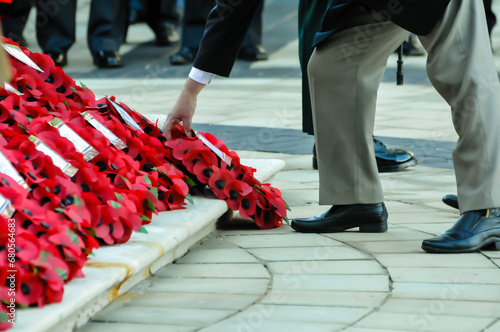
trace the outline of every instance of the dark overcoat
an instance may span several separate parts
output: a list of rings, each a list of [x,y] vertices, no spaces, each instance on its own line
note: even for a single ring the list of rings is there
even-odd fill
[[[217,4],[209,15],[205,31],[194,66],[199,69],[227,77],[230,73],[237,56],[247,30],[254,15],[263,0],[217,0]],[[377,12],[399,26],[418,35],[425,35],[429,33],[443,14],[450,0],[333,0],[323,17],[322,26],[315,39],[315,45],[319,44],[334,33],[344,28],[356,13],[356,8],[361,4]]]

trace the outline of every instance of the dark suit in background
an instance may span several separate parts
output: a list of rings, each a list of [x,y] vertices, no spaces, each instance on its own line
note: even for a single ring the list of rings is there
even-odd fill
[[[61,64],[65,65],[65,55],[75,41],[76,23],[76,0],[70,0],[63,3],[47,0],[36,0],[37,16],[36,34],[38,42],[44,53],[51,55],[63,55],[64,59]],[[113,51],[117,52],[124,38],[127,23],[128,7],[128,2],[120,0],[96,0],[91,2],[87,39],[89,48],[94,58],[102,51]],[[17,4],[12,16],[2,22],[6,36],[15,40],[23,41],[22,37],[32,5],[30,0],[16,0]]]
[[[181,43],[181,47],[180,51],[171,57],[171,64],[187,64],[193,62],[198,51],[199,45],[204,33],[208,15],[214,7],[214,2],[210,0],[185,0],[184,17],[182,21]],[[248,55],[247,60],[262,60],[267,59],[267,54],[265,54],[265,50],[261,48],[262,40],[262,22],[263,0],[256,11],[248,31],[242,44],[242,49],[254,47],[256,44],[262,58],[252,59],[252,55]],[[238,5],[233,7],[240,7]],[[244,54],[242,54],[244,59]]]
[[[299,57],[302,74],[302,118],[303,132],[313,135],[314,134],[313,125],[309,86],[307,71],[307,65],[312,54],[313,50],[312,46],[315,34],[321,27],[321,20],[325,12],[328,5],[331,0],[300,0],[299,3],[298,24],[299,28]]]
[[[167,46],[179,41],[180,37],[177,31],[180,17],[179,14],[176,0],[130,0],[130,9],[129,24],[132,24],[140,22],[146,22],[155,34],[156,44],[160,46]]]

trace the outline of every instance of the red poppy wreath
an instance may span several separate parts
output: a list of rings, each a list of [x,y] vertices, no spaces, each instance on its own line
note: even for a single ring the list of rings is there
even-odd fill
[[[242,165],[238,154],[228,149],[222,141],[208,133],[197,133],[197,137],[186,137],[182,126],[175,126],[172,139],[167,141],[161,130],[153,123],[131,108],[112,97],[96,100],[94,93],[83,84],[78,85],[46,55],[31,52],[8,39],[3,39],[4,45],[14,50],[10,59],[14,77],[0,92],[0,331],[9,329],[10,291],[16,292],[16,305],[22,307],[40,306],[62,300],[64,284],[76,277],[82,277],[82,269],[90,253],[100,245],[126,242],[134,231],[145,232],[144,226],[150,222],[153,213],[184,208],[186,199],[192,203],[191,195],[203,187],[208,187],[218,199],[224,200],[229,208],[238,212],[244,218],[252,218],[260,228],[265,229],[282,226],[283,220],[287,221],[287,206],[279,190],[266,183],[261,183],[254,177],[255,169]],[[12,264],[15,264],[15,284],[10,283]]]

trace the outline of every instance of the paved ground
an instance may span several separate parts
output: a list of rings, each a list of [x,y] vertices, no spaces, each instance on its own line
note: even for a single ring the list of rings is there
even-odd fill
[[[206,332],[275,331],[489,331],[500,331],[500,250],[460,255],[429,255],[420,250],[421,241],[443,231],[452,225],[459,214],[439,201],[443,195],[456,192],[450,154],[456,139],[448,107],[430,86],[425,74],[425,58],[406,58],[405,86],[395,86],[395,57],[391,57],[380,92],[375,132],[389,145],[412,149],[420,161],[419,165],[403,172],[381,174],[389,214],[390,230],[384,234],[362,234],[355,231],[338,234],[297,234],[288,227],[269,231],[254,230],[248,223],[235,221],[173,265],[167,267],[123,296],[78,332],[118,331],[202,331]],[[296,0],[266,0],[264,45],[271,51],[270,61],[253,64],[238,62],[232,79],[216,79],[201,95],[195,120],[201,130],[209,130],[226,139],[230,148],[249,158],[281,158],[288,166],[273,180],[292,208],[291,217],[315,215],[328,208],[318,205],[318,173],[311,169],[311,139],[301,133],[300,76],[297,59],[296,20]],[[150,117],[164,118],[180,90],[189,67],[170,67],[167,58],[176,48],[158,48],[149,42],[154,37],[145,25],[132,26],[127,45],[121,48],[127,64],[124,69],[114,71],[93,69],[84,38],[88,1],[79,1],[80,11],[77,43],[71,50],[67,71],[101,94],[112,94]],[[493,40],[494,49],[500,55],[500,31],[496,31]]]

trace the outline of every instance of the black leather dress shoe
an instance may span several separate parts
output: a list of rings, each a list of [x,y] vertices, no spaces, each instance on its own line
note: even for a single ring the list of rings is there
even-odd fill
[[[380,173],[387,172],[393,172],[397,171],[416,165],[416,160],[412,152],[407,150],[399,149],[387,149],[386,153],[375,153],[378,170]]]
[[[50,51],[47,51],[43,53],[47,55],[53,60],[55,65],[61,67],[65,66],[67,63],[67,57],[65,53],[54,52]]]
[[[195,59],[197,52],[197,50],[191,48],[185,47],[178,52],[170,56],[170,63],[173,65],[184,65],[191,64]]]
[[[374,148],[378,170],[380,173],[387,172],[392,172],[401,170],[406,168],[412,166],[416,165],[416,158],[415,160],[414,155],[411,151],[400,149],[388,149],[386,145],[382,142],[374,137],[373,138]]]
[[[373,137],[374,148],[378,170],[379,173],[388,172],[392,172],[397,171],[416,165],[416,160],[412,152],[410,151],[399,149],[388,149],[384,143],[377,139]],[[318,164],[315,146],[314,144],[313,149],[313,169],[318,169]]]
[[[384,203],[377,203],[375,204],[361,204],[333,206],[327,211],[320,215],[309,218],[297,218],[292,221],[291,227],[298,232],[313,233],[328,233],[341,232],[347,229],[359,227],[359,232],[376,233],[387,232],[387,224],[388,214]]]
[[[238,58],[243,60],[250,61],[258,61],[267,60],[268,58],[267,51],[259,44],[253,44],[255,45],[251,45],[242,47],[238,55]]]
[[[431,253],[464,253],[473,252],[490,245],[500,242],[500,209],[489,209],[487,210],[469,211],[462,214],[454,226],[442,234],[430,239],[424,240],[422,244],[422,249]]]
[[[180,36],[176,28],[175,24],[165,21],[164,22],[160,22],[155,26],[153,30],[155,34],[156,44],[160,46],[168,46],[177,42],[180,40]]]
[[[421,56],[425,54],[425,52],[422,46],[415,35],[411,34],[413,35],[410,35],[409,40],[404,42],[403,45],[403,54],[407,56]]]
[[[442,199],[443,202],[447,205],[456,209],[459,209],[458,198],[456,195],[451,195],[445,195]]]
[[[101,50],[99,51],[93,55],[94,63],[94,64],[100,68],[116,68],[123,67],[123,63],[120,55],[118,51],[112,50]]]

